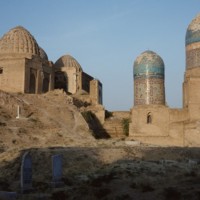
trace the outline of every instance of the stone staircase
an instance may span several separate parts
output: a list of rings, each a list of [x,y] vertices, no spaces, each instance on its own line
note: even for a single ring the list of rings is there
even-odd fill
[[[110,137],[124,137],[125,135],[123,129],[122,119],[117,119],[113,118],[111,119],[107,119],[103,125],[104,130],[107,132]]]
[[[111,137],[114,138],[118,137],[123,138],[121,137],[126,137],[125,133],[124,132],[123,121],[124,119],[128,119],[130,117],[130,113],[128,112],[113,112],[113,116],[105,120],[104,125],[103,123],[103,128],[106,133]]]

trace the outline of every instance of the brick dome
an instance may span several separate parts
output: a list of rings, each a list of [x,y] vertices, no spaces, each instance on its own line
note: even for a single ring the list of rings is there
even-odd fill
[[[61,57],[56,61],[55,66],[55,67],[59,68],[66,67],[73,67],[77,69],[77,71],[82,71],[82,70],[81,66],[76,59],[69,55],[65,55]]]
[[[3,36],[0,41],[0,54],[2,54],[7,53],[5,54],[13,53],[22,54],[20,53],[27,54],[40,55],[40,50],[38,45],[36,41],[29,31],[28,31],[24,28],[20,26],[18,26],[12,29]]]
[[[44,49],[40,48],[42,47],[39,47],[40,57],[43,59],[48,61],[48,57],[45,51],[44,50]]]
[[[192,43],[199,42],[200,42],[200,14],[198,14],[192,21],[189,25],[187,29],[185,41],[185,44],[188,45]]]

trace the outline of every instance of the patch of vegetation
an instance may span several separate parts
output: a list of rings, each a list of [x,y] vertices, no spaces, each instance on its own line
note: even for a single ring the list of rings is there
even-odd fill
[[[129,127],[130,119],[128,118],[124,118],[122,121],[123,131],[124,135],[128,136],[129,132]]]

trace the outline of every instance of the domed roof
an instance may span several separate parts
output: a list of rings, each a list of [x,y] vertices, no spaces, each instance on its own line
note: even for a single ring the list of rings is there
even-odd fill
[[[39,50],[40,56],[41,58],[48,61],[48,57],[45,51],[40,47],[39,46]]]
[[[189,25],[187,29],[186,35],[185,42],[186,45],[197,42],[200,42],[200,14],[198,14],[192,21]]]
[[[159,55],[152,51],[147,50],[147,51],[144,52],[137,57],[134,63],[134,76],[147,75],[159,75],[164,76],[164,63],[162,59]]]
[[[59,68],[64,67],[73,67],[80,71],[82,71],[81,65],[79,64],[77,60],[70,55],[65,55],[61,57],[56,61],[55,66],[55,67]]]
[[[0,44],[0,54],[9,53],[26,53],[36,55],[40,55],[39,48],[39,47],[36,41],[29,31],[28,31],[24,28],[21,26],[17,26],[5,34],[4,35],[1,39]]]

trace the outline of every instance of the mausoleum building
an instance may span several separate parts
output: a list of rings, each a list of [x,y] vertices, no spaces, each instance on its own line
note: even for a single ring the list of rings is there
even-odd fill
[[[44,51],[37,43],[35,39],[24,27],[19,26],[12,29],[3,36],[0,41],[0,89],[9,92],[34,93],[41,93],[46,92],[54,88],[54,72],[52,62],[48,61],[48,57]]]
[[[143,52],[136,58],[133,65],[134,93],[134,104],[130,111],[126,112],[113,112],[112,118],[106,117],[105,110],[102,104],[102,83],[97,79],[86,73],[76,59],[69,55],[63,55],[54,63],[49,60],[47,55],[44,50],[40,47],[34,37],[24,28],[20,26],[13,28],[0,39],[0,89],[7,92],[41,94],[56,89],[61,89],[68,94],[87,104],[84,111],[87,109],[95,114],[102,126],[102,130],[115,137],[120,133],[123,136],[122,123],[125,117],[129,122],[128,139],[156,145],[179,146],[200,146],[200,13],[192,21],[187,28],[185,40],[186,60],[186,65],[183,86],[183,108],[178,109],[170,108],[166,105],[165,94],[165,65],[163,59],[156,52],[149,50]]]
[[[83,71],[80,65],[73,57],[69,55],[65,55],[61,57],[57,60],[55,64],[51,61],[49,61],[46,53],[38,44],[35,38],[31,34],[30,32],[21,26],[17,26],[6,33],[0,40],[0,89],[7,92],[20,93],[26,93],[39,94],[47,92],[58,88],[63,90],[69,94],[76,94],[80,96],[84,93],[84,97],[82,99],[92,104],[102,104],[102,83],[98,80],[89,75]]]
[[[165,103],[164,69],[164,63],[161,57],[154,52],[150,51],[146,51],[136,58],[133,68],[134,68],[134,105],[131,111],[131,121],[129,125],[129,137],[135,140],[156,145],[187,146],[200,146],[200,65],[200,13],[191,22],[187,29],[185,41],[186,55],[186,68],[183,85],[183,108],[179,109],[173,109],[168,107]]]
[[[81,99],[89,103],[98,104],[102,104],[102,83],[98,80],[94,78],[90,75],[84,72],[81,66],[76,59],[69,55],[65,55],[61,57],[55,62],[55,89],[60,88],[64,89],[67,93],[75,95],[78,94]]]

